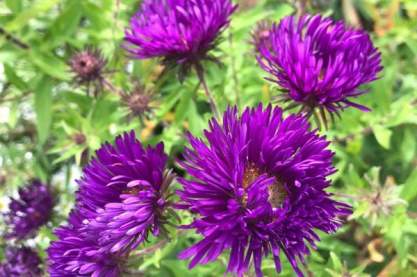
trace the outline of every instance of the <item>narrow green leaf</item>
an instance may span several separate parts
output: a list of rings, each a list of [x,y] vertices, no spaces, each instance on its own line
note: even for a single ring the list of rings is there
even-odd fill
[[[30,54],[30,59],[33,63],[35,65],[42,71],[52,77],[62,80],[66,80],[70,79],[68,77],[66,65],[60,60],[53,56],[49,54],[44,54],[37,51],[31,51]]]
[[[357,170],[353,164],[349,164],[348,168],[343,177],[347,186],[364,187],[366,186],[366,183],[364,179],[359,175]]]
[[[39,83],[35,90],[35,109],[37,121],[37,129],[39,142],[41,145],[44,144],[49,135],[50,127],[52,119],[52,81],[46,78],[42,78]]]
[[[77,155],[78,153],[82,153],[82,149],[81,149],[78,147],[73,147],[65,150],[63,149],[62,148],[60,152],[62,153],[58,158],[53,161],[53,164],[57,164],[66,160],[67,160],[72,157]]]
[[[189,122],[189,128],[191,132],[195,135],[199,136],[202,132],[203,129],[206,124],[199,113],[198,112],[196,103],[192,100],[188,108],[188,113],[187,117]]]
[[[5,29],[10,32],[19,30],[20,29],[26,26],[29,21],[29,20],[45,13],[57,4],[60,0],[40,0],[36,1],[31,1],[34,2],[30,7],[25,8],[23,12],[22,12],[13,20],[7,24],[6,23]]]
[[[172,91],[177,93],[172,93],[164,98],[164,100],[161,104],[161,105],[156,112],[156,114],[158,118],[162,118],[164,116],[172,109],[182,96],[181,91],[176,92],[178,91],[175,89],[172,90]]]
[[[99,30],[104,29],[109,26],[109,19],[108,14],[104,7],[100,7],[98,3],[93,3],[93,1],[82,1],[83,9],[84,9],[86,18],[88,18],[89,22],[91,23],[91,27],[95,30]]]
[[[28,88],[28,86],[25,81],[24,81],[18,76],[13,68],[8,64],[4,64],[4,68],[6,77],[9,82],[11,83],[17,88],[22,91],[26,91]]]
[[[403,161],[404,164],[408,164],[411,162],[415,155],[416,147],[416,139],[413,132],[411,128],[405,128],[404,130],[404,134],[401,145],[400,149],[401,151],[401,157]]]
[[[41,181],[46,182],[48,178],[48,174],[42,166],[41,163],[35,163],[33,167],[34,175],[41,180]]]
[[[339,258],[334,252],[330,252],[330,258],[333,264],[333,268],[339,271],[341,271],[343,267],[342,263]]]
[[[192,93],[184,91],[181,96],[178,106],[176,107],[175,114],[175,121],[178,123],[182,122],[184,119],[186,115],[190,105]]]
[[[74,33],[79,23],[83,12],[82,5],[76,1],[73,1],[68,4],[63,10],[56,20],[51,23],[51,27],[47,36],[48,43],[44,45],[49,49],[50,49],[58,45],[64,41]]]
[[[398,71],[396,62],[395,63],[387,64],[384,68],[384,78],[379,79],[372,84],[372,90],[374,93],[378,93],[378,97],[373,97],[372,100],[374,108],[375,113],[385,114],[390,111],[390,105],[392,102],[393,87],[395,83],[397,77]]]

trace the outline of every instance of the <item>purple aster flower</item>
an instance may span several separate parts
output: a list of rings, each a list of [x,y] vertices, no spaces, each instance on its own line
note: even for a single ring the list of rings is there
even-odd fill
[[[204,238],[181,253],[180,258],[192,258],[190,267],[214,261],[223,251],[231,250],[227,270],[241,276],[247,271],[252,259],[257,276],[262,276],[261,266],[262,258],[272,253],[278,273],[281,267],[279,254],[282,250],[299,277],[303,275],[297,264],[305,262],[304,257],[309,254],[308,244],[314,248],[315,241],[319,240],[316,229],[328,233],[334,232],[343,223],[339,217],[350,213],[350,206],[334,201],[325,190],[331,184],[327,177],[336,171],[332,164],[333,153],[328,149],[329,142],[311,130],[306,117],[292,115],[284,119],[281,108],[268,107],[264,110],[260,104],[257,109],[248,109],[239,117],[236,109],[229,108],[224,115],[222,126],[216,120],[210,121],[210,129],[204,133],[208,143],[189,135],[189,142],[193,148],[185,150],[184,160],[181,164],[192,179],[179,179],[184,188],[178,194],[182,202],[177,206],[195,213],[197,217],[187,228],[194,228]]]
[[[80,229],[83,228],[82,222],[83,218],[77,211],[73,211],[70,216],[68,226],[58,228],[55,232],[58,240],[51,243],[51,245],[48,250],[49,272],[52,277],[91,276],[99,277],[103,276],[110,277],[115,277],[120,276],[122,266],[124,262],[123,257],[106,253],[100,252],[99,247],[95,240],[84,238]]]
[[[77,193],[77,202],[75,210],[70,217],[68,227],[62,227],[57,230],[58,241],[53,243],[48,251],[51,268],[50,273],[56,276],[90,275],[95,276],[118,276],[121,266],[125,261],[130,252],[146,239],[150,233],[156,236],[165,229],[163,225],[167,220],[167,214],[172,212],[168,189],[173,177],[171,173],[165,171],[167,159],[163,145],[159,144],[155,147],[144,148],[136,138],[134,132],[129,132],[116,138],[114,145],[108,143],[102,146],[97,152],[97,157],[85,168],[83,177],[79,182],[80,187]]]
[[[257,58],[262,68],[274,77],[267,79],[278,84],[286,94],[280,96],[284,102],[292,102],[287,108],[292,108],[302,104],[301,111],[312,114],[317,107],[322,118],[326,120],[326,110],[333,117],[333,112],[338,115],[338,111],[350,106],[366,111],[366,107],[353,102],[352,99],[366,92],[358,87],[377,79],[377,73],[382,70],[380,54],[373,45],[369,36],[366,32],[345,26],[343,22],[339,21],[335,22],[329,18],[325,18],[319,15],[314,16],[306,15],[297,20],[294,16],[289,16],[283,19],[279,24],[272,27],[268,40],[260,40],[256,47],[260,53]]]
[[[98,241],[103,251],[108,251],[112,253],[125,252],[135,248],[148,237],[149,233],[158,236],[160,232],[164,230],[163,224],[166,223],[166,213],[171,211],[168,190],[173,177],[171,173],[165,171],[167,159],[162,142],[155,147],[144,148],[136,138],[134,131],[117,137],[114,145],[106,144],[97,151],[97,157],[84,170],[84,176],[80,182],[80,188],[77,199],[80,211],[87,216],[88,221],[84,222],[88,234],[95,236],[100,233]]]
[[[125,39],[127,42],[126,48],[135,58],[144,59],[158,57],[162,57],[167,65],[181,65],[180,74],[185,75],[192,65],[199,64],[201,60],[214,58],[209,56],[208,52],[215,47],[219,35],[229,23],[231,15],[237,7],[229,0],[144,0],[139,11],[131,20],[130,27],[126,32]]]
[[[29,237],[34,236],[39,228],[40,227],[48,222],[51,216],[54,204],[53,197],[47,187],[38,181],[34,181],[29,185],[18,190],[19,198],[16,199],[12,198],[9,207],[9,211],[5,215],[5,221],[9,229],[6,235],[7,238],[23,239]]]
[[[41,263],[41,260],[36,252],[30,248],[26,247],[22,247],[18,248],[14,247],[6,248],[5,255],[5,260],[0,266],[0,276],[7,277],[18,277],[22,276],[29,277],[36,277],[41,276],[42,272],[40,267]]]

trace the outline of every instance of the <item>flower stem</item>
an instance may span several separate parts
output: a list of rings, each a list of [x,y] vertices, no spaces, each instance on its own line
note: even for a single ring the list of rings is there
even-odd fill
[[[103,78],[103,81],[102,79],[105,88],[109,89],[108,90],[113,92],[119,95],[120,97],[123,93],[123,92],[112,84],[112,83],[105,78]]]
[[[231,63],[231,67],[235,90],[235,94],[237,107],[239,107],[240,102],[239,81],[237,74],[236,63],[236,62],[235,58],[233,54],[230,55]],[[233,46],[233,36],[231,31],[229,31],[228,39],[230,50],[231,48],[233,52],[234,51]]]
[[[213,113],[216,118],[219,118],[219,113],[212,94],[208,87],[206,80],[205,81],[204,71],[203,67],[199,64],[196,64],[195,68],[199,81],[202,85],[206,95],[209,101],[210,107]]]
[[[25,50],[28,49],[29,49],[29,45],[21,41],[21,40],[7,32],[4,28],[0,27],[0,35],[3,35],[5,38],[7,40],[20,48]]]
[[[138,256],[139,256],[151,254],[158,250],[159,249],[163,248],[169,241],[168,239],[164,239],[162,240],[161,240],[155,244],[147,248],[142,249],[138,251],[134,254]]]
[[[307,0],[300,0],[296,2],[296,6],[297,14],[299,17],[303,16],[306,12]]]

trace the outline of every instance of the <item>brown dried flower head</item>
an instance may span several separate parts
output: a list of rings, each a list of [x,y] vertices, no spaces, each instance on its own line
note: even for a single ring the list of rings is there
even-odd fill
[[[6,183],[7,179],[6,174],[5,174],[1,172],[0,173],[0,186],[4,186]]]
[[[388,176],[384,184],[382,186],[379,181],[379,174],[380,168],[376,168],[374,171],[373,176],[365,175],[365,179],[369,182],[370,186],[370,190],[362,191],[361,196],[361,200],[369,204],[368,209],[364,212],[363,216],[370,219],[372,225],[376,225],[378,219],[391,215],[394,208],[399,205],[407,205],[407,202],[399,197],[396,188],[395,180],[390,176]]]
[[[107,62],[106,61],[99,50],[90,47],[86,48],[86,49],[76,53],[70,58],[69,63],[71,70],[74,74],[74,80],[80,85],[87,86],[88,91],[92,85],[96,96],[96,94],[103,86],[103,70]]]
[[[122,101],[126,107],[128,107],[130,111],[133,116],[143,116],[148,114],[152,109],[152,103],[154,99],[153,93],[142,85],[138,84],[130,93],[125,93],[121,95]]]

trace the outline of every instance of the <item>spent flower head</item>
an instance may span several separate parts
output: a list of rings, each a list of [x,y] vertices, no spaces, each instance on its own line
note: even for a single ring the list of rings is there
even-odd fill
[[[107,61],[104,59],[100,50],[89,47],[87,48],[77,53],[73,54],[68,63],[74,76],[74,80],[78,85],[82,85],[86,87],[89,94],[91,88],[95,96],[101,91],[103,87],[104,77],[103,78],[104,71]]]
[[[401,205],[407,205],[407,201],[399,197],[399,191],[394,179],[390,176],[387,177],[384,184],[379,181],[380,175],[380,168],[373,168],[370,173],[365,175],[365,178],[369,184],[369,189],[364,189],[360,191],[358,196],[359,204],[367,208],[358,208],[359,215],[357,211],[353,216],[357,216],[360,215],[370,220],[371,225],[375,226],[379,219],[385,219],[392,214],[395,208]]]
[[[129,110],[131,115],[135,117],[145,117],[151,113],[154,104],[155,96],[151,90],[147,89],[144,85],[136,84],[134,88],[130,93],[126,92],[121,95],[121,99],[123,103]]]

